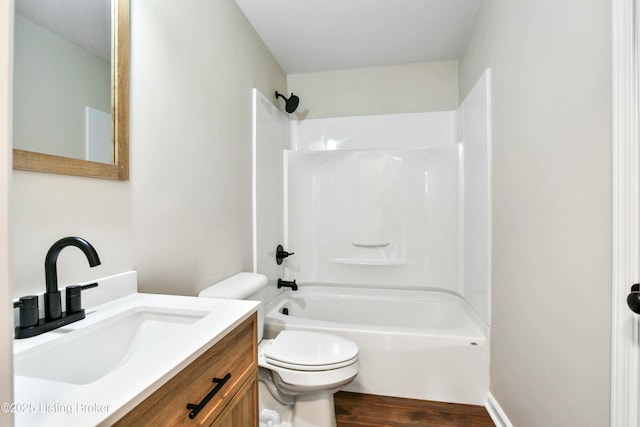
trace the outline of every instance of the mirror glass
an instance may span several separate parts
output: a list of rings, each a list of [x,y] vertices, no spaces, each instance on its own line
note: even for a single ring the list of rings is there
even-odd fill
[[[13,121],[14,169],[20,169],[117,179],[128,179],[128,55],[129,49],[128,0],[15,0]]]

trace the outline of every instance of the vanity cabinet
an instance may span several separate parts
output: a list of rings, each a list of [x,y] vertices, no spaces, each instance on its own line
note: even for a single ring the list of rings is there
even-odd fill
[[[250,427],[257,426],[258,419],[257,354],[257,322],[255,313],[234,329],[117,422],[115,426],[185,426]],[[219,389],[193,418],[189,418],[193,408],[187,409],[188,404],[195,406],[203,403],[214,388]]]

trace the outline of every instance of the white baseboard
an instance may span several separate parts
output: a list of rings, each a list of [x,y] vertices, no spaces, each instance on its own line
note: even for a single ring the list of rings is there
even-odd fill
[[[497,401],[491,393],[488,393],[487,399],[485,407],[491,418],[497,427],[513,427],[513,424],[509,420]]]

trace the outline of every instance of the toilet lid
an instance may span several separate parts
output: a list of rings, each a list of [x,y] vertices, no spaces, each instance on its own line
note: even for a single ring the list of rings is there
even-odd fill
[[[337,336],[323,333],[300,331],[285,331],[280,332],[263,353],[267,361],[273,365],[291,369],[313,371],[335,369],[353,364],[358,356],[358,346],[350,340]]]

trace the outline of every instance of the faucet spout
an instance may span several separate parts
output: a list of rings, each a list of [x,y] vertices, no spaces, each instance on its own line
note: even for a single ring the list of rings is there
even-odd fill
[[[45,275],[46,291],[44,295],[45,311],[45,319],[49,320],[61,318],[62,313],[60,291],[58,290],[57,267],[57,262],[58,256],[62,249],[68,246],[74,246],[80,249],[86,256],[90,266],[92,267],[102,264],[94,247],[87,241],[79,237],[65,237],[54,243],[50,248],[45,258]]]
[[[280,279],[278,279],[277,285],[278,289],[285,287],[291,288],[294,292],[298,290],[298,286],[295,280],[291,281],[287,281]]]

